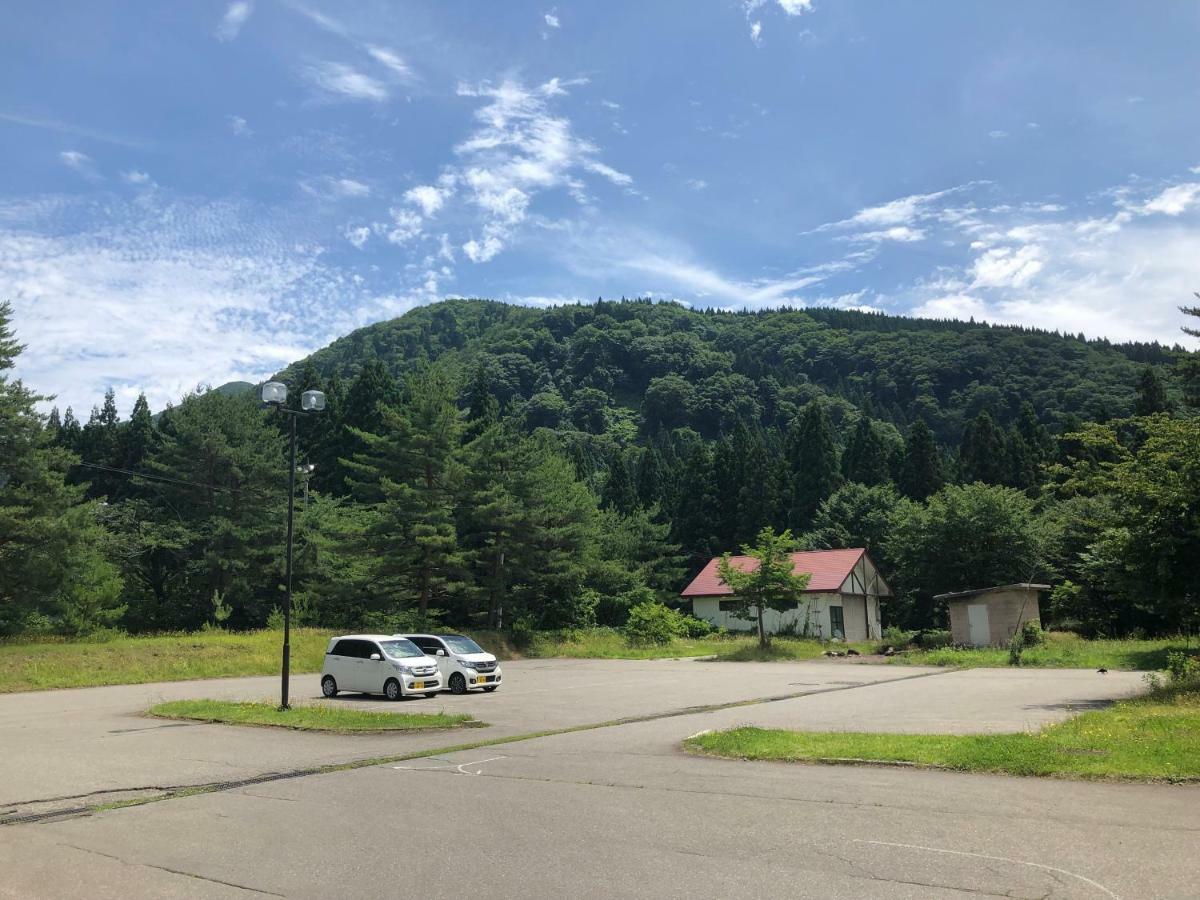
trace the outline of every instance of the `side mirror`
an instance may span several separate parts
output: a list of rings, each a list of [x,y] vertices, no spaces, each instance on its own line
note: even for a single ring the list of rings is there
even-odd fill
[[[371,653],[370,659],[374,661],[380,661],[382,658],[379,653]]]
[[[438,649],[435,654],[439,657],[444,657],[447,655],[445,650],[441,649]]]

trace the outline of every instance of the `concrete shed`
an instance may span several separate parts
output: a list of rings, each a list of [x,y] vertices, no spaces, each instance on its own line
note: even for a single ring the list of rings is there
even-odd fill
[[[1018,630],[1028,621],[1040,621],[1039,594],[1050,589],[1050,585],[1020,583],[938,595],[933,599],[948,602],[952,639],[954,645],[985,646],[1007,645]]]

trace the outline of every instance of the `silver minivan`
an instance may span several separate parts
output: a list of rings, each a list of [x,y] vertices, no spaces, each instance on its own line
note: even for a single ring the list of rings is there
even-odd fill
[[[326,651],[321,678],[322,694],[330,699],[340,692],[382,693],[390,700],[398,700],[407,695],[433,696],[443,687],[437,661],[429,657],[411,641],[399,636],[361,634],[331,638]]]

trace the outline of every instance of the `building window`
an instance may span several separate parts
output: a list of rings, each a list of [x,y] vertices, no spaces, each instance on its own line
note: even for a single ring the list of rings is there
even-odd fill
[[[739,605],[739,601],[733,600],[719,600],[719,610],[723,612],[733,612],[738,611]]]
[[[843,607],[839,606],[830,606],[829,609],[831,628],[831,637],[841,639],[845,639],[843,612]]]

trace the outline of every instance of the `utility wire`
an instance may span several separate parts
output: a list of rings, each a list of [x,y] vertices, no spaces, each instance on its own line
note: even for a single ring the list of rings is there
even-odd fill
[[[214,491],[232,494],[248,494],[263,497],[268,497],[272,495],[249,488],[231,488],[164,476],[151,474],[88,462],[80,462],[73,465],[86,468],[129,476],[142,479],[191,487],[207,491]]]

